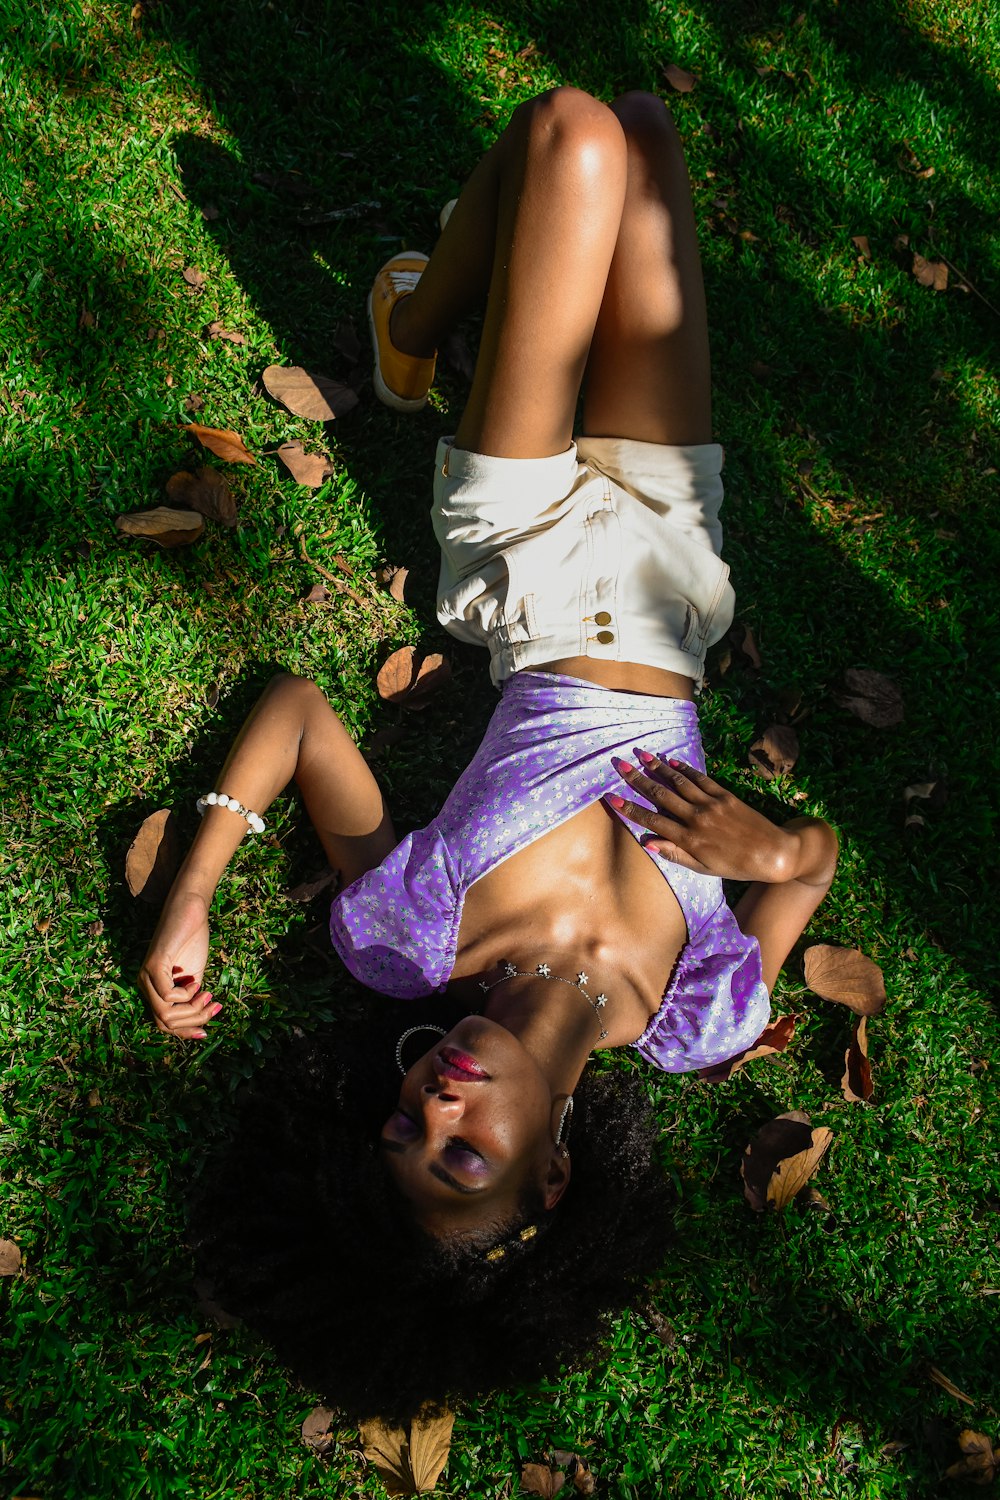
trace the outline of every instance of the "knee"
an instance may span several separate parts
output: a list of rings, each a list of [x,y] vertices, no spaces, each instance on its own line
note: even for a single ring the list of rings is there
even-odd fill
[[[603,173],[625,163],[625,142],[621,126],[610,108],[583,91],[570,86],[560,86],[540,95],[520,106],[516,112],[520,128],[525,131],[529,153],[557,154],[567,165],[572,164],[590,172]]]
[[[642,91],[630,91],[618,97],[610,107],[626,137],[630,150],[664,152],[672,147],[679,150],[679,137],[670,112],[664,101],[654,94]]]

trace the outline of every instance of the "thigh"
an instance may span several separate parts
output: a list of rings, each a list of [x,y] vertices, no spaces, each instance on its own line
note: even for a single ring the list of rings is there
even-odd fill
[[[622,124],[628,148],[627,188],[618,236],[585,374],[584,433],[597,437],[622,437],[670,445],[702,444],[711,439],[710,367],[705,300],[689,184],[680,141],[666,106],[652,94],[629,94],[611,106]]]

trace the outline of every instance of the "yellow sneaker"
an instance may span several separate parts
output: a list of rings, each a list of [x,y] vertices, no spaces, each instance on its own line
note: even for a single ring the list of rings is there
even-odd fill
[[[374,355],[374,386],[376,394],[383,403],[396,410],[406,412],[420,410],[425,404],[435,373],[435,357],[421,358],[403,353],[393,346],[389,333],[390,316],[396,303],[415,289],[428,258],[423,253],[410,251],[392,256],[376,276],[367,305]]]

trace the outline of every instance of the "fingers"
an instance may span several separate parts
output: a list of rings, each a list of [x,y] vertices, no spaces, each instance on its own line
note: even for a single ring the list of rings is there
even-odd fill
[[[643,795],[665,814],[679,821],[683,821],[696,805],[704,801],[702,794],[693,788],[692,784],[674,772],[656,762],[659,779],[654,780],[651,775],[645,774],[627,761],[612,756],[612,763],[618,773],[628,784],[631,789]],[[651,765],[647,768],[651,771],[655,768]]]
[[[655,776],[671,787],[680,795],[691,801],[699,801],[701,797],[720,792],[722,788],[706,774],[676,758],[671,758],[665,763],[648,751],[637,749],[635,753],[648,775]]]
[[[214,1000],[212,993],[199,988],[194,976],[182,975],[175,983],[168,979],[164,970],[153,973],[144,969],[139,975],[139,986],[149,1006],[156,1027],[162,1034],[184,1039],[206,1039],[208,1033],[205,1029],[208,1023],[221,1013],[223,1006]]]

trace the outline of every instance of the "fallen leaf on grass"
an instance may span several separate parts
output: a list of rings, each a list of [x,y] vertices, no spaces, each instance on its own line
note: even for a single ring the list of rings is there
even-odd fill
[[[327,455],[319,453],[307,453],[301,441],[295,440],[282,444],[276,451],[277,455],[298,483],[312,489],[319,488],[333,472],[331,461]]]
[[[914,253],[912,263],[912,273],[920,284],[936,291],[944,291],[948,285],[949,268],[944,261],[926,259],[918,254]]]
[[[179,864],[179,846],[176,821],[170,809],[159,809],[144,820],[127,852],[125,868],[126,883],[132,895],[152,904],[159,904],[165,899]]]
[[[808,1115],[798,1110],[780,1116],[761,1127],[744,1152],[741,1168],[745,1198],[757,1213],[769,1208],[781,1210],[804,1188],[817,1170],[832,1140],[832,1132],[826,1127],[812,1128]]]
[[[551,1500],[565,1484],[566,1474],[560,1468],[553,1468],[546,1464],[524,1463],[521,1472],[521,1486],[524,1493],[543,1497],[543,1500]]]
[[[303,597],[303,602],[308,603],[322,603],[327,601],[331,596],[331,591],[322,584],[317,583],[311,586],[309,590]]]
[[[338,880],[339,876],[338,872],[327,865],[321,872],[287,891],[287,898],[296,902],[307,903]]]
[[[980,1486],[991,1484],[1000,1472],[1000,1448],[994,1448],[990,1439],[985,1435],[966,1428],[960,1434],[958,1440],[964,1458],[949,1466],[945,1472],[945,1478],[966,1480]]]
[[[207,686],[204,692],[204,701],[205,705],[209,710],[213,710],[217,707],[220,697],[219,685],[215,682],[211,682]]]
[[[673,89],[681,93],[688,93],[694,88],[697,81],[694,75],[674,63],[668,63],[663,69],[664,76]]]
[[[217,429],[194,423],[183,425],[183,430],[202,444],[217,456],[229,462],[242,463],[255,465],[257,461],[247,448],[241,437],[235,432],[229,429]]]
[[[864,235],[851,236],[852,242],[859,251],[863,259],[867,260],[871,260],[871,252],[868,237]]]
[[[847,691],[834,696],[838,703],[866,723],[877,728],[894,727],[904,720],[904,708],[902,696],[896,684],[882,673],[868,669],[850,668],[845,671],[844,678]]]
[[[183,510],[166,507],[158,507],[151,510],[117,516],[115,524],[119,532],[125,535],[148,538],[164,548],[172,548],[190,544],[198,540],[204,531],[204,521],[201,515],[191,510]]]
[[[389,1494],[393,1496],[427,1493],[433,1490],[447,1463],[454,1420],[454,1414],[446,1410],[440,1416],[413,1418],[408,1435],[404,1429],[387,1425],[377,1419],[362,1424],[359,1429],[364,1455],[376,1468]]]
[[[362,752],[365,759],[370,762],[379,758],[386,748],[398,743],[406,738],[408,732],[401,726],[389,726],[374,733]]]
[[[328,1453],[334,1445],[334,1439],[330,1430],[335,1417],[334,1411],[323,1405],[317,1405],[302,1422],[300,1432],[303,1443],[314,1452],[321,1455]]]
[[[292,412],[312,420],[325,422],[344,414],[358,404],[358,397],[350,387],[322,376],[311,375],[302,368],[271,365],[264,369],[262,378],[265,388],[272,397]]]
[[[846,1005],[859,1016],[871,1016],[880,1013],[886,1004],[886,992],[881,968],[858,949],[847,949],[831,945],[812,945],[804,953],[804,978],[809,989],[822,998]]]
[[[235,526],[237,518],[236,503],[225,476],[216,469],[203,466],[193,471],[182,470],[171,476],[166,485],[167,495],[172,504],[185,507],[227,527]]]
[[[778,1017],[766,1027],[752,1047],[721,1063],[698,1070],[698,1076],[704,1081],[715,1084],[727,1081],[747,1063],[761,1057],[774,1055],[785,1050],[793,1035],[798,1017],[794,1013]]]
[[[586,1459],[571,1451],[555,1449],[550,1456],[550,1462],[565,1471],[566,1479],[570,1481],[578,1494],[589,1496],[594,1494],[596,1489],[596,1478]]]
[[[902,795],[905,809],[904,830],[911,830],[925,825],[925,819],[922,813],[913,809],[910,804],[915,800],[926,801],[931,809],[941,808],[947,800],[947,785],[942,781],[929,781],[922,783],[912,784],[905,787]]]
[[[873,1086],[867,1046],[867,1017],[862,1015],[855,1021],[851,1042],[845,1054],[845,1071],[841,1082],[842,1092],[847,1102],[869,1102],[873,1096]]]
[[[376,571],[376,577],[379,584],[383,586],[397,602],[404,603],[405,586],[409,571],[406,567],[390,564],[386,564],[379,567]]]
[[[235,345],[246,345],[247,339],[243,334],[235,331],[229,330],[219,321],[213,321],[206,327],[206,333],[209,339],[227,341]]]
[[[190,394],[185,398],[184,407],[188,412],[196,413],[204,409],[204,400],[199,394]]]
[[[728,633],[728,638],[737,652],[742,656],[749,667],[754,670],[760,670],[762,666],[762,660],[755,639],[753,631],[749,625],[738,623],[733,625]]]
[[[19,1269],[22,1257],[20,1249],[14,1241],[3,1238],[0,1242],[0,1277],[14,1275]]]
[[[963,1392],[945,1375],[935,1366],[929,1364],[927,1372],[931,1379],[954,1398],[972,1407],[977,1404],[972,1398]]]
[[[773,724],[766,728],[761,737],[750,746],[749,753],[750,764],[757,773],[770,780],[792,771],[799,755],[800,747],[798,735],[792,726]]]
[[[189,266],[183,269],[182,274],[183,278],[189,286],[198,291],[204,290],[206,283],[206,279],[202,272],[193,266]]]
[[[223,1329],[233,1329],[242,1326],[242,1320],[230,1313],[214,1299],[212,1286],[204,1277],[196,1277],[193,1284],[199,1311]]]
[[[378,692],[384,700],[412,709],[422,709],[431,695],[450,680],[451,671],[449,662],[439,653],[433,653],[424,658],[418,669],[416,665],[416,648],[408,645],[393,653],[383,665],[378,674],[377,681]]]

